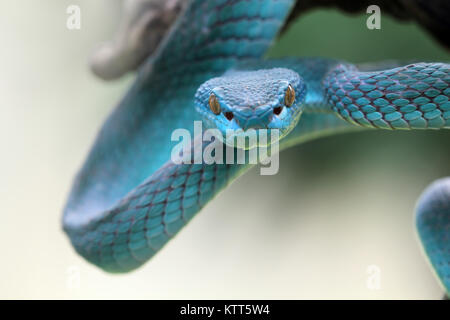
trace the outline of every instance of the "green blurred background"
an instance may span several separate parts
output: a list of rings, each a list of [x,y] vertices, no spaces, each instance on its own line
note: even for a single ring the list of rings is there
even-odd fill
[[[80,1],[52,0],[30,1],[4,0],[0,2],[1,73],[0,140],[2,147],[0,162],[0,208],[3,219],[0,228],[0,298],[254,298],[345,298],[370,299],[413,298],[438,299],[443,295],[420,250],[413,225],[413,212],[416,199],[431,181],[450,174],[449,132],[397,132],[377,131],[340,135],[310,142],[281,153],[280,172],[274,176],[260,176],[256,169],[238,180],[213,201],[151,261],[135,272],[124,275],[109,275],[88,264],[75,253],[61,229],[61,212],[74,175],[84,159],[99,127],[133,80],[132,74],[114,82],[104,82],[94,77],[87,68],[87,58],[96,44],[113,36],[120,14],[120,0]],[[450,55],[415,24],[394,22],[382,9],[381,30],[367,30],[365,16],[348,16],[333,10],[313,11],[301,17],[270,51],[269,56],[325,56],[360,62],[388,59],[415,59],[427,61],[449,61]],[[66,28],[66,7],[72,3],[81,6],[82,30],[71,31]],[[372,265],[380,267],[380,288],[375,290],[369,288],[367,268]]]

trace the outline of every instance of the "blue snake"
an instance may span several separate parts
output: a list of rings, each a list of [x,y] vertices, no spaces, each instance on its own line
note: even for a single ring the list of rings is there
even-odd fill
[[[90,262],[109,272],[126,272],[137,268],[147,261],[217,194],[254,165],[249,163],[176,163],[171,158],[173,146],[170,135],[177,127],[192,131],[194,121],[203,121],[204,125],[225,134],[228,129],[243,133],[251,129],[279,130],[278,142],[280,151],[311,139],[343,132],[378,129],[401,130],[450,128],[450,65],[443,63],[417,63],[386,68],[385,64],[358,67],[344,61],[318,58],[263,59],[264,55],[285,22],[294,4],[294,0],[192,0],[186,7],[153,57],[142,66],[132,87],[103,125],[85,162],[75,180],[63,213],[63,227],[77,252]],[[437,181],[424,192],[417,205],[416,226],[425,252],[445,292],[450,293],[450,178]],[[208,143],[194,136],[191,148],[206,148]]]

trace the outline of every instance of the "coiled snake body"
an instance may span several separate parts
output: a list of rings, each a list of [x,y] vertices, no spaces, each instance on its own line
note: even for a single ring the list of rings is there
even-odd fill
[[[321,58],[264,60],[263,55],[284,23],[295,1],[290,0],[218,0],[212,1],[194,0],[189,3],[153,58],[143,65],[133,86],[104,124],[83,167],[76,178],[64,211],[63,226],[77,252],[89,261],[110,272],[125,272],[137,268],[149,259],[219,192],[250,168],[252,164],[177,164],[171,161],[171,133],[178,128],[192,129],[194,120],[203,120],[205,124],[224,132],[228,129],[280,129],[280,150],[320,136],[361,129],[450,129],[450,65],[442,63],[420,63],[380,70],[373,66],[370,71],[359,70],[356,66],[340,61]],[[420,199],[417,210],[417,227],[426,253],[447,293],[450,288],[450,179],[444,179],[432,185]],[[207,146],[196,138],[192,148],[199,144]]]

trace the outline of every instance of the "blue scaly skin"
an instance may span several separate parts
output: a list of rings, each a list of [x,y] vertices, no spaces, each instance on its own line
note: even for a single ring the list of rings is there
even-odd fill
[[[385,129],[439,129],[450,128],[450,103],[448,99],[450,93],[449,82],[449,65],[442,63],[418,63],[386,70],[371,72],[359,72],[354,66],[340,65],[329,73],[324,82],[329,103],[333,106],[333,110],[343,118],[357,125]]]
[[[247,164],[176,164],[169,159],[173,145],[170,141],[172,131],[178,128],[193,129],[193,120],[203,120],[207,126],[217,128],[223,132],[227,129],[280,129],[280,150],[311,139],[340,132],[369,128],[388,129],[444,129],[450,127],[450,69],[448,64],[416,64],[380,71],[360,72],[354,65],[330,59],[295,59],[263,60],[262,57],[283,24],[293,4],[291,0],[211,1],[193,0],[165,40],[155,58],[143,66],[134,85],[104,124],[85,163],[77,176],[64,211],[63,226],[76,250],[89,261],[110,272],[125,272],[137,268],[149,259],[219,192],[253,165]],[[449,288],[449,199],[448,195],[440,198],[445,205],[431,211],[427,201],[418,207],[417,225],[427,253],[448,294]],[[220,108],[213,111],[210,102],[213,93]],[[200,143],[203,148],[208,144],[195,137],[191,149]],[[293,91],[295,99],[289,104]]]

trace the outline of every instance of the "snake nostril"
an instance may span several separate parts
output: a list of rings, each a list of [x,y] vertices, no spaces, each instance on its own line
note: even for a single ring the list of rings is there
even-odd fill
[[[276,107],[273,109],[273,113],[276,115],[279,115],[282,111],[283,108],[281,107]]]
[[[234,116],[232,112],[225,112],[225,117],[230,121],[232,120]]]

